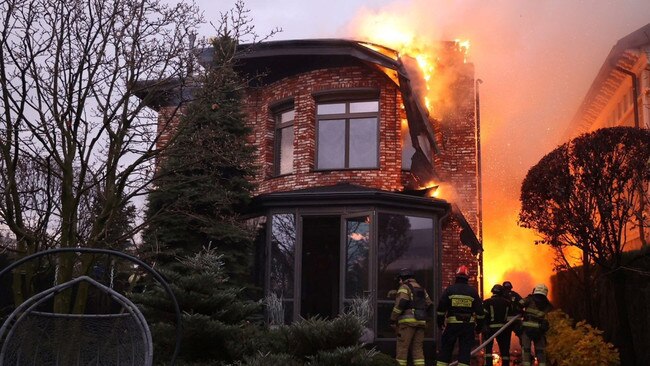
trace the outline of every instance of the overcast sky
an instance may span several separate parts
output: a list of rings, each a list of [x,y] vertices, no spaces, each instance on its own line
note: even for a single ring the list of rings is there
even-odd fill
[[[419,37],[435,40],[469,39],[471,43],[469,61],[475,64],[477,77],[485,81],[481,86],[481,118],[483,157],[485,255],[487,272],[502,273],[502,269],[495,268],[503,259],[503,252],[511,258],[527,261],[531,257],[533,234],[516,227],[520,184],[528,169],[544,155],[562,142],[561,137],[605,58],[617,40],[650,22],[650,0],[428,0],[395,1],[375,0],[247,0],[246,4],[259,34],[264,34],[278,26],[284,30],[272,40],[315,38],[357,38],[355,25],[368,15],[385,14],[400,19]],[[216,21],[219,13],[233,7],[234,1],[199,0],[197,4],[205,13],[206,19]],[[210,36],[211,28],[207,25],[202,31],[203,35]],[[529,280],[546,280],[542,274]],[[505,250],[495,250],[505,245]]]

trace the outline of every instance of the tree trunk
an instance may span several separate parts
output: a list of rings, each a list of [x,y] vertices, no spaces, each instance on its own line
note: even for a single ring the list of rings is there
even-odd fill
[[[585,318],[589,324],[594,324],[593,308],[592,304],[593,300],[593,296],[591,276],[591,272],[589,260],[589,252],[583,249],[583,274],[584,294]]]

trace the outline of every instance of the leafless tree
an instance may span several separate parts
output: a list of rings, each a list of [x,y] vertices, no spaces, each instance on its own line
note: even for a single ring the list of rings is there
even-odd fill
[[[155,160],[173,138],[170,121],[174,120],[174,110],[166,114],[167,119],[158,120],[155,111],[144,108],[155,100],[163,100],[171,84],[181,96],[189,83],[187,72],[191,57],[189,42],[202,18],[196,5],[182,2],[172,6],[158,0],[0,0],[0,85],[0,220],[15,236],[17,253],[22,256],[52,247],[95,247],[105,245],[106,232],[114,229],[117,215],[137,197],[145,194],[152,182]],[[75,270],[88,271],[92,258],[71,255],[58,258],[57,283],[66,282]],[[26,268],[23,276],[14,276],[15,303],[24,302],[34,269]],[[82,291],[75,304],[69,296],[59,296],[55,302],[55,310],[81,312],[84,304]],[[124,231],[124,236],[134,235],[137,226]]]

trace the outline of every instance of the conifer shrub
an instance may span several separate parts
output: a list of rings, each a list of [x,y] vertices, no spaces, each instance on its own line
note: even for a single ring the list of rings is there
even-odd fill
[[[605,341],[602,336],[603,332],[582,321],[574,325],[574,321],[566,314],[560,310],[549,313],[548,317],[550,324],[550,328],[547,334],[547,346],[546,350],[550,364],[560,366],[616,366],[620,365],[620,357],[618,351],[612,344]]]
[[[394,359],[371,348],[364,347],[359,341],[363,329],[364,321],[355,314],[346,313],[330,320],[317,317],[307,319],[287,325],[272,327],[258,333],[257,337],[251,341],[256,347],[256,353],[246,357],[236,365],[255,366],[287,365],[292,366],[337,366],[341,365],[356,366],[396,366]]]

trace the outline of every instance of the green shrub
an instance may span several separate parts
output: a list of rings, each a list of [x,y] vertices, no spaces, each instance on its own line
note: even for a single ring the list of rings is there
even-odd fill
[[[548,317],[550,324],[550,328],[547,334],[547,353],[550,363],[559,366],[616,366],[620,365],[620,358],[618,352],[611,343],[606,343],[602,336],[603,332],[582,321],[574,325],[574,321],[566,314],[559,310],[549,313]]]
[[[305,365],[314,366],[339,366],[343,365],[350,366],[373,366],[373,357],[378,351],[365,349],[358,345],[357,346],[347,347],[340,347],[333,350],[328,350],[320,351],[314,356],[309,357],[309,361]]]
[[[391,356],[384,353],[378,352],[377,354],[373,356],[373,359],[372,366],[398,366],[398,364],[395,358],[391,357]]]

